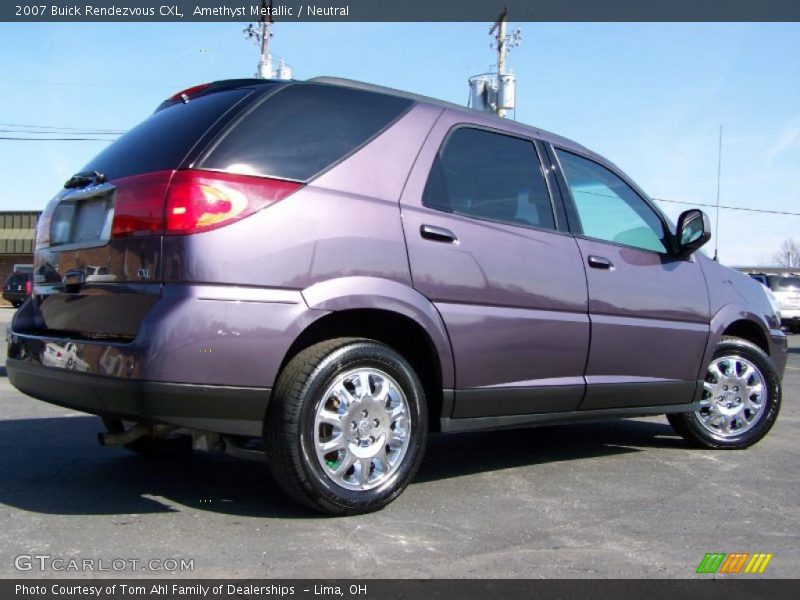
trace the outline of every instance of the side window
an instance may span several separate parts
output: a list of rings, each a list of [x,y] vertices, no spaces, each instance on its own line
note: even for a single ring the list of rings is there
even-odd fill
[[[565,151],[557,150],[558,158],[562,167],[576,207],[584,235],[594,238],[663,253],[667,252],[664,240],[665,234],[662,221],[652,209],[636,192],[614,173],[596,163]]]
[[[410,100],[393,96],[341,87],[318,84],[290,84],[264,101],[234,126],[201,163],[200,167],[239,173],[306,181],[356,149],[378,133],[412,105]]]
[[[522,139],[473,128],[461,127],[452,132],[434,162],[423,197],[423,205],[435,209],[477,218],[523,226],[556,229],[550,198],[533,143]]]

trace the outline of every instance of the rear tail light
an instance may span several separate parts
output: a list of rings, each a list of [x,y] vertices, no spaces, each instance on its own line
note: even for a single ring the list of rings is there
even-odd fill
[[[112,237],[165,234],[170,235],[185,235],[216,229],[246,217],[286,197],[303,185],[294,182],[242,175],[198,170],[174,171],[164,171],[125,178],[113,182],[116,189],[115,213],[112,228]]]
[[[39,218],[36,226],[35,243],[35,247],[37,248],[49,245],[50,239],[50,229],[52,214],[52,207],[48,206]]]
[[[65,193],[62,189],[56,196],[49,201],[42,213],[39,217],[36,226],[35,248],[39,248],[49,246],[50,242],[50,232],[53,214],[56,207]]]
[[[166,208],[166,233],[175,235],[196,233],[221,227],[248,216],[287,197],[303,185],[296,182],[233,174],[205,171],[186,170],[176,172],[172,180],[167,197]]]
[[[112,238],[125,237],[129,236],[161,234],[163,230],[164,201],[173,171],[161,171],[123,178],[113,182],[116,189],[116,196],[113,222],[112,227]]]
[[[30,296],[32,291],[32,280],[28,279],[25,284],[25,292],[27,296]]]

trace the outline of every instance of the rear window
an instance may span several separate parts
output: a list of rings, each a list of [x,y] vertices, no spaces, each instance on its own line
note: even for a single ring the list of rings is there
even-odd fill
[[[769,280],[772,291],[782,292],[791,291],[800,291],[800,277],[788,276],[790,277],[770,277]]]
[[[127,132],[98,155],[84,167],[83,171],[97,171],[112,179],[150,172],[177,168],[203,134],[226,112],[253,90],[247,89],[234,89],[207,94],[194,98],[186,103],[179,102],[152,114],[146,120]]]
[[[24,283],[31,278],[31,273],[13,273],[7,278],[6,285],[12,286],[15,285],[20,285]]]
[[[334,86],[315,84],[299,84],[285,87],[263,101],[238,122],[198,166],[203,168],[301,181],[306,181],[354,151],[386,127],[412,104],[410,100],[382,94]]]

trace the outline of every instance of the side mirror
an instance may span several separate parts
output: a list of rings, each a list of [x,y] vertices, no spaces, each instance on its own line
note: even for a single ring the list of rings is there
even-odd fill
[[[707,215],[703,211],[696,209],[691,209],[684,212],[679,216],[676,231],[676,246],[677,254],[682,258],[687,258],[710,240],[711,236],[710,222]]]

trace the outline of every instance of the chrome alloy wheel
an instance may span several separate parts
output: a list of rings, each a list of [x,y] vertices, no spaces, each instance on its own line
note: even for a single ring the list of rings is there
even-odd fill
[[[714,359],[709,366],[704,384],[703,398],[700,403],[700,409],[695,413],[701,425],[717,437],[727,438],[738,436],[752,428],[759,420],[765,409],[766,403],[766,392],[765,377],[756,365],[748,359],[734,355]]]
[[[360,491],[372,489],[387,481],[398,469],[409,446],[411,429],[408,400],[400,387],[386,372],[373,368],[356,368],[341,374],[330,384],[316,407],[314,425],[314,441],[317,458],[323,470],[332,481],[346,489]]]

